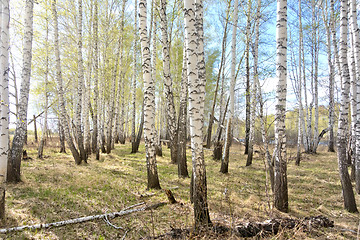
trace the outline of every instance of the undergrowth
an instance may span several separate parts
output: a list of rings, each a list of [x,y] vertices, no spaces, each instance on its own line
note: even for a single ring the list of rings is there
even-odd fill
[[[29,156],[34,159],[22,162],[22,182],[18,184],[7,184],[6,189],[6,219],[2,224],[1,228],[58,221],[85,216],[119,211],[128,206],[141,202],[148,204],[166,201],[166,194],[161,190],[146,191],[146,169],[144,144],[140,145],[139,153],[131,154],[131,144],[117,145],[110,155],[102,154],[99,162],[92,155],[87,164],[76,166],[70,154],[60,154],[54,141],[45,148],[44,159],[36,159],[36,144],[26,146]],[[233,145],[231,151],[229,174],[225,175],[219,172],[220,164],[212,159],[210,150],[205,150],[206,165],[208,181],[208,199],[212,222],[234,228],[239,222],[260,221],[276,217],[287,217],[300,218],[308,216],[325,215],[335,222],[335,227],[331,229],[320,229],[308,232],[292,230],[282,231],[269,239],[355,239],[359,221],[359,214],[350,214],[343,209],[343,203],[335,153],[328,153],[322,148],[317,155],[303,155],[301,165],[297,168],[293,161],[289,161],[288,169],[289,199],[290,212],[286,215],[271,208],[271,192],[265,192],[265,167],[261,155],[255,154],[252,167],[245,167],[246,157],[243,153],[243,146]],[[113,225],[120,226],[126,230],[116,229],[101,220],[36,231],[26,231],[0,235],[3,239],[121,239],[126,231],[126,239],[138,239],[162,235],[173,229],[190,229],[193,224],[193,212],[189,197],[190,178],[178,178],[176,165],[171,164],[169,149],[163,146],[163,157],[157,157],[160,184],[163,189],[171,189],[179,204],[169,204],[151,211],[141,212],[111,220]],[[220,235],[206,233],[199,238],[208,239],[216,238],[238,239],[231,231]],[[188,148],[188,168],[191,172],[191,154]],[[185,238],[195,238],[195,235],[189,235]],[[358,204],[360,199],[357,195]]]

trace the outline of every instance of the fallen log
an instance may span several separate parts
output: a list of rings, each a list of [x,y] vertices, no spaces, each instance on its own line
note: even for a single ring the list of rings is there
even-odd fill
[[[40,229],[54,227],[58,227],[70,224],[73,224],[85,222],[97,219],[109,219],[127,215],[132,213],[155,209],[166,204],[167,203],[161,202],[159,203],[154,204],[147,206],[145,206],[141,208],[131,209],[125,210],[118,212],[109,213],[97,215],[81,217],[79,218],[56,222],[32,225],[27,225],[16,227],[15,227],[0,229],[0,233],[6,233],[18,231]],[[141,204],[137,204],[132,206],[130,207],[132,207],[140,205]]]
[[[280,231],[284,229],[291,229],[295,228],[301,229],[305,231],[309,231],[313,228],[326,227],[326,228],[330,227],[334,227],[334,222],[330,220],[327,217],[319,215],[321,216],[307,217],[301,220],[297,219],[288,218],[274,219],[267,220],[263,222],[251,222],[239,225],[235,227],[236,233],[242,237],[253,237],[258,235],[262,236],[263,235],[276,234]]]

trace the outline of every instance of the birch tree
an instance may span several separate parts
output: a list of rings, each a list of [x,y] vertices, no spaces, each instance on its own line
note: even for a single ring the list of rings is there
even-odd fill
[[[166,12],[167,0],[160,0],[160,15],[162,42],[163,69],[164,81],[164,86],[166,102],[166,109],[165,113],[167,122],[167,130],[169,135],[171,156],[171,163],[177,163],[177,145],[176,116],[172,86],[172,80],[170,72],[170,45],[168,39],[168,34],[167,30],[168,26]]]
[[[276,36],[277,46],[276,69],[276,73],[278,81],[276,97],[277,101],[276,107],[275,134],[275,148],[274,152],[275,156],[274,181],[274,206],[279,210],[283,212],[288,212],[288,200],[287,177],[286,141],[285,122],[286,104],[287,82],[287,0],[278,0],[277,5],[277,13]]]
[[[184,0],[184,14],[185,36],[186,49],[187,67],[187,74],[189,86],[189,109],[190,125],[191,145],[193,169],[193,179],[191,188],[193,193],[192,196],[194,207],[195,229],[211,223],[209,213],[207,198],[206,169],[204,160],[202,127],[203,125],[203,100],[205,95],[204,88],[204,82],[199,80],[198,57],[197,44],[198,32],[195,25],[196,21],[196,17],[195,0]],[[201,1],[196,3],[202,5]]]
[[[298,56],[299,60],[298,61],[299,65],[298,70],[299,70],[298,75],[298,98],[299,108],[298,129],[297,150],[297,154],[295,164],[299,166],[300,165],[301,157],[301,144],[303,135],[302,134],[303,115],[302,96],[302,52],[303,44],[302,23],[302,9],[301,2],[300,0],[298,4],[299,12],[299,51]]]
[[[178,147],[178,154],[177,158],[178,166],[178,177],[188,177],[187,162],[186,154],[187,132],[187,110],[188,88],[187,70],[186,53],[186,46],[184,46],[183,61],[183,65],[181,85],[180,100],[180,107],[178,121],[178,143],[177,141]]]
[[[355,142],[356,147],[355,152],[356,153],[355,158],[355,180],[356,186],[355,188],[357,193],[360,194],[360,87],[359,83],[357,83],[355,95],[356,95],[356,103],[357,107],[356,116],[357,119],[356,124],[355,134],[354,138],[356,139]],[[359,77],[360,73],[360,36],[359,32],[360,30],[357,21],[357,16],[356,1],[351,0],[350,4],[351,18],[352,34],[354,42],[355,61],[356,65],[356,77]]]
[[[351,182],[348,170],[347,153],[347,138],[348,126],[349,104],[350,80],[348,63],[347,54],[347,45],[348,23],[348,0],[341,0],[340,11],[341,9],[340,18],[341,22],[340,29],[340,53],[342,84],[341,99],[341,103],[339,116],[337,138],[338,154],[338,161],[339,171],[342,188],[342,192],[344,200],[344,208],[350,212],[357,212],[357,208]]]
[[[144,84],[144,132],[146,152],[147,169],[148,183],[147,188],[150,189],[151,188],[160,189],[159,179],[158,178],[155,148],[156,141],[155,136],[155,98],[154,83],[152,78],[151,80],[151,60],[149,44],[147,33],[147,5],[146,0],[139,0],[139,29],[141,46],[142,60],[142,65]]]
[[[250,118],[250,131],[248,147],[248,154],[246,166],[250,166],[252,164],[253,154],[253,150],[255,134],[255,128],[256,110],[256,106],[259,99],[255,98],[257,97],[257,86],[256,82],[257,82],[259,77],[258,70],[258,53],[260,29],[260,18],[261,0],[258,0],[257,3],[256,15],[255,24],[255,37],[253,54],[254,60],[254,76],[251,93]]]
[[[20,95],[19,110],[17,115],[16,128],[10,151],[8,162],[7,177],[7,181],[10,182],[16,183],[21,181],[20,176],[21,159],[27,130],[27,116],[28,104],[30,85],[31,69],[32,51],[33,29],[33,7],[34,3],[32,0],[28,0],[25,2],[24,25],[23,54],[23,64],[21,76],[22,80],[21,84]]]
[[[3,0],[0,5],[0,42],[1,42],[0,55],[0,115],[1,113],[0,123],[0,174],[2,178],[1,182],[7,181],[7,173],[9,150],[9,102],[9,44],[10,40],[9,35],[9,27],[10,17],[9,0]]]
[[[133,61],[133,69],[132,90],[132,125],[131,132],[132,152],[130,153],[136,153],[138,150],[139,145],[138,147],[136,140],[136,135],[135,131],[136,123],[136,87],[137,67],[137,55],[136,57],[137,51],[137,45],[138,37],[137,33],[138,29],[137,24],[137,0],[135,0],[135,28],[134,32]]]
[[[235,90],[236,78],[235,74],[236,58],[236,35],[237,31],[238,13],[238,0],[235,0],[234,5],[234,11],[233,26],[232,35],[231,58],[231,75],[230,92],[229,90],[230,98],[230,102],[229,115],[227,124],[226,129],[226,136],[225,141],[222,158],[220,172],[223,173],[228,173],[229,156],[229,152],[232,138],[231,130],[232,124],[232,120],[234,116]]]
[[[46,28],[45,49],[45,68],[44,79],[45,77],[44,86],[45,100],[44,117],[44,121],[40,143],[38,149],[38,158],[42,159],[43,157],[43,152],[44,146],[46,142],[47,133],[48,109],[48,91],[49,63],[49,24],[48,13],[46,9]]]
[[[96,158],[99,159],[98,138],[99,138],[98,133],[99,132],[98,128],[98,117],[99,109],[98,111],[99,94],[98,73],[99,75],[98,64],[98,58],[99,60],[98,51],[98,0],[94,0],[94,22],[93,26],[94,30],[93,30],[94,52],[94,93],[93,106],[94,104],[93,111],[93,122],[92,143],[92,150],[93,154],[96,154]]]
[[[63,80],[62,81],[61,63],[59,45],[58,21],[56,5],[56,0],[52,0],[52,10],[54,25],[54,47],[55,51],[56,71],[56,79],[58,91],[59,105],[59,119],[62,127],[64,131],[66,141],[74,159],[76,164],[81,164],[82,160],[79,153],[74,144],[74,142],[70,132],[67,116],[64,97]]]
[[[82,0],[78,0],[78,20],[77,25],[78,55],[78,80],[77,85],[76,108],[76,130],[77,144],[81,160],[87,162],[87,154],[84,147],[84,137],[82,129],[83,122],[82,121],[82,100],[83,96],[84,74],[84,70],[82,52],[83,47],[82,36],[82,25],[83,19]]]

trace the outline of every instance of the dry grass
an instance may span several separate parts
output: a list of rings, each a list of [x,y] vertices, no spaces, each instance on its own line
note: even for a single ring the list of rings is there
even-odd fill
[[[45,149],[46,158],[42,160],[36,159],[36,150],[33,145],[27,146],[29,156],[34,159],[22,163],[22,183],[14,185],[7,185],[6,206],[7,219],[2,227],[52,222],[85,216],[117,211],[139,202],[154,203],[167,200],[163,191],[153,191],[154,195],[146,197],[146,170],[144,148],[142,144],[139,153],[131,155],[131,144],[120,145],[109,155],[101,155],[101,161],[96,161],[92,155],[88,165],[76,166],[70,154],[57,154],[58,149],[54,143]],[[289,196],[290,212],[286,215],[270,208],[269,196],[265,193],[265,184],[266,180],[263,161],[256,153],[252,167],[245,167],[245,158],[242,147],[235,145],[232,149],[229,174],[224,175],[219,173],[220,163],[212,160],[210,151],[206,149],[205,154],[207,166],[209,206],[213,222],[229,226],[235,226],[237,222],[259,221],[279,216],[292,217],[302,217],[322,214],[335,221],[335,228],[315,230],[307,233],[292,230],[284,231],[270,239],[349,239],[356,238],[356,234],[341,229],[357,230],[359,219],[358,214],[350,214],[343,210],[341,188],[337,168],[336,155],[320,150],[318,155],[305,155],[300,167],[294,166],[294,162],[290,162],[288,168]],[[179,187],[173,190],[176,199],[183,204],[168,205],[152,211],[144,212],[113,219],[112,223],[129,230],[126,239],[138,239],[143,237],[164,234],[173,228],[190,228],[193,222],[192,209],[188,196],[190,179],[179,179],[177,175],[177,166],[170,164],[169,151],[164,147],[164,157],[158,157],[158,167],[162,188]],[[121,239],[125,232],[111,227],[101,220],[38,231],[27,231],[0,236],[6,239]],[[221,238],[237,239],[230,232]],[[188,151],[188,167],[191,168],[191,155]],[[215,238],[217,235],[204,235],[203,238]],[[358,203],[360,199],[357,195]]]

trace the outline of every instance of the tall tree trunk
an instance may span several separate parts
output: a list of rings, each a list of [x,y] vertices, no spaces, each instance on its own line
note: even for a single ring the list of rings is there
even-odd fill
[[[4,0],[0,5],[0,37],[1,41],[0,52],[0,118],[0,168],[1,182],[7,181],[7,172],[9,152],[9,112],[10,111],[9,106],[10,105],[9,98],[9,44],[10,40],[9,27],[10,17],[9,0]]]
[[[318,141],[319,131],[318,127],[319,125],[319,116],[318,95],[318,67],[319,57],[320,39],[318,35],[319,27],[318,28],[319,21],[318,16],[317,18],[316,11],[317,7],[315,3],[315,0],[312,0],[312,5],[313,11],[312,9],[313,21],[313,33],[314,41],[312,45],[313,45],[314,49],[314,77],[313,75],[314,83],[314,88],[313,93],[315,117],[314,122],[314,131],[312,149],[312,153],[316,153],[318,145]]]
[[[211,146],[212,126],[213,128],[214,116],[215,108],[217,100],[217,95],[219,87],[219,84],[221,77],[222,72],[224,72],[225,58],[226,52],[227,32],[227,28],[229,20],[230,12],[231,1],[227,1],[229,2],[228,7],[226,13],[226,17],[224,30],[222,43],[221,58],[215,89],[214,94],[213,103],[210,115],[208,128],[207,133],[207,137],[206,148],[210,148]],[[221,113],[219,118],[220,120],[221,118]]]
[[[62,126],[64,130],[66,140],[69,148],[72,154],[76,164],[80,164],[82,161],[80,155],[75,146],[70,132],[65,105],[63,85],[61,69],[60,54],[59,45],[58,22],[57,12],[56,7],[56,0],[52,0],[52,9],[54,25],[54,47],[55,51],[56,69],[56,79],[58,91],[59,104],[60,120]]]
[[[248,148],[248,154],[246,166],[250,166],[252,164],[253,154],[253,150],[255,135],[255,128],[256,112],[256,108],[257,102],[260,100],[256,99],[257,93],[257,86],[256,82],[258,81],[258,50],[260,30],[260,21],[261,15],[260,17],[261,0],[258,0],[257,3],[256,17],[255,28],[255,38],[253,54],[254,60],[254,74],[253,87],[251,93],[251,103],[250,128],[250,132]]]
[[[84,72],[83,63],[82,50],[83,46],[82,39],[82,21],[83,17],[82,10],[82,0],[78,0],[78,27],[77,31],[78,43],[78,77],[77,94],[76,99],[77,97],[76,106],[76,135],[79,152],[81,160],[87,162],[87,153],[85,152],[84,143],[84,137],[82,129],[83,124],[81,120],[82,114],[82,104],[84,79]]]
[[[206,173],[203,148],[203,138],[202,134],[204,102],[203,100],[205,95],[204,88],[204,81],[198,81],[198,70],[199,72],[197,45],[198,32],[195,25],[196,23],[196,17],[195,4],[195,0],[184,0],[184,11],[185,39],[186,47],[187,69],[187,74],[189,86],[189,108],[190,124],[191,146],[192,151],[193,173],[192,189],[193,193],[192,197],[194,204],[194,212],[195,228],[197,229],[202,226],[211,224],[207,200],[207,192]],[[202,2],[200,1],[197,8],[202,7]],[[201,28],[203,24],[199,24]]]
[[[341,0],[341,4],[340,8],[341,12],[340,19],[341,19],[340,32],[340,49],[341,71],[343,85],[341,95],[341,104],[338,125],[337,141],[338,151],[338,161],[340,178],[342,187],[342,191],[344,200],[344,208],[350,212],[357,212],[357,209],[354,195],[350,178],[348,171],[347,154],[347,137],[348,125],[349,103],[350,80],[348,63],[347,56],[347,33],[348,18],[347,14],[348,10],[347,0]]]
[[[178,131],[177,129],[178,135],[178,154],[177,158],[178,162],[178,177],[188,177],[187,162],[186,154],[187,132],[187,110],[188,88],[187,70],[186,61],[186,49],[184,44],[183,53],[183,61],[182,78],[181,82],[180,103],[180,107],[178,121]]]
[[[275,148],[274,155],[275,153],[274,196],[274,206],[279,210],[283,212],[288,212],[288,199],[287,176],[286,142],[285,122],[286,112],[287,72],[287,0],[279,0],[277,3],[277,25],[276,23],[277,58],[276,62],[277,68],[276,74],[278,79],[277,92],[277,97],[275,129]]]
[[[349,36],[350,40],[350,48],[348,52],[349,62],[350,84],[350,96],[351,118],[351,127],[349,130],[348,155],[348,163],[351,167],[351,172],[350,177],[353,182],[355,179],[355,161],[357,153],[356,150],[356,133],[357,111],[357,86],[356,77],[358,76],[356,73],[355,54],[354,37],[352,34]],[[352,28],[351,14],[350,17],[350,32]]]
[[[329,135],[328,152],[335,152],[334,145],[334,121],[335,115],[334,110],[335,112],[334,101],[334,87],[335,67],[332,61],[332,57],[331,46],[332,43],[331,38],[332,37],[331,32],[331,26],[333,23],[333,11],[331,11],[330,18],[331,19],[326,19],[324,13],[322,14],[323,20],[325,26],[326,34],[326,40],[327,58],[329,70],[329,128]],[[327,4],[326,2],[326,9],[328,9]]]
[[[165,113],[167,122],[167,130],[169,134],[170,140],[169,138],[171,157],[171,163],[176,164],[177,162],[177,136],[176,115],[172,87],[172,80],[170,72],[170,44],[168,40],[168,34],[167,29],[168,27],[166,11],[167,0],[161,0],[160,7],[160,20],[161,24],[162,46],[163,65],[164,85],[164,89],[166,101],[166,109]]]
[[[123,74],[123,70],[122,66],[123,62],[123,55],[124,35],[123,37],[125,22],[125,9],[127,0],[123,0],[122,5],[121,20],[120,31],[119,36],[120,34],[120,43],[119,41],[120,49],[120,56],[119,63],[120,61],[119,67],[120,67],[119,71],[119,75],[118,86],[116,97],[117,104],[116,105],[116,112],[115,116],[116,122],[115,126],[114,141],[116,143],[118,143],[121,138],[122,142],[124,140],[122,135],[124,134],[123,131],[124,131],[123,127],[124,123],[123,122],[124,116],[121,115],[125,113],[122,110],[124,102],[124,88],[123,84],[125,80]],[[122,129],[120,131],[120,125],[122,125]]]
[[[155,138],[155,123],[154,119],[155,115],[155,92],[153,79],[151,79],[151,60],[148,37],[147,34],[147,7],[146,0],[139,0],[139,29],[141,46],[142,60],[142,65],[144,84],[144,132],[146,152],[147,170],[148,181],[147,188],[150,189],[160,189],[159,178],[158,178],[155,148],[156,139]]]
[[[357,82],[356,90],[357,91],[353,93],[356,94],[356,119],[357,117],[355,136],[355,143],[356,147],[355,151],[356,153],[354,165],[355,165],[355,182],[356,184],[355,189],[358,194],[360,194],[360,86]],[[357,21],[357,16],[356,1],[351,0],[350,4],[351,8],[351,19],[352,33],[354,44],[352,47],[354,47],[355,58],[356,68],[356,76],[358,77],[360,73],[360,41],[359,37],[360,37],[359,31],[360,31]]]
[[[136,153],[138,148],[138,146],[136,146],[136,135],[135,131],[136,123],[136,82],[137,58],[136,54],[137,50],[137,43],[138,39],[137,30],[138,32],[137,25],[137,0],[135,0],[135,23],[134,40],[133,59],[133,72],[132,91],[132,127],[131,136],[132,148],[132,152],[130,153]]]
[[[44,147],[47,137],[47,127],[48,107],[48,85],[49,65],[49,25],[48,12],[46,9],[46,29],[45,50],[45,55],[46,53],[45,60],[45,77],[44,75],[45,80],[44,85],[45,101],[44,118],[44,122],[42,132],[42,134],[38,150],[38,158],[42,159],[43,157],[43,151]]]
[[[298,4],[299,10],[299,51],[298,55],[299,61],[299,70],[298,77],[299,75],[298,82],[298,100],[299,104],[298,115],[298,129],[297,150],[297,154],[296,158],[295,165],[299,166],[300,165],[301,157],[301,152],[302,132],[303,116],[302,95],[302,51],[303,45],[302,24],[302,11],[301,2],[300,0]]]
[[[27,0],[25,4],[24,25],[23,53],[23,67],[21,76],[22,80],[21,85],[20,94],[19,111],[17,115],[16,128],[10,151],[8,162],[7,177],[7,181],[10,182],[16,183],[21,181],[20,176],[21,159],[24,145],[25,141],[25,137],[27,130],[27,118],[28,102],[30,86],[32,51],[33,29],[33,6],[34,4],[32,0]]]
[[[226,135],[223,153],[221,164],[220,172],[223,173],[228,173],[229,157],[229,150],[231,145],[232,139],[231,126],[232,128],[232,119],[234,116],[235,90],[236,78],[235,74],[236,56],[236,35],[237,31],[238,13],[238,0],[235,0],[234,5],[234,9],[233,30],[232,35],[231,58],[231,75],[230,92],[229,90],[230,97],[230,101],[229,116],[226,129]]]
[[[246,56],[246,67],[245,65],[246,71],[246,94],[245,92],[246,98],[246,109],[245,130],[245,135],[246,133],[245,140],[245,150],[244,154],[248,154],[249,147],[250,127],[250,103],[251,105],[250,98],[250,68],[250,62],[249,64],[250,58],[250,44],[251,16],[251,11],[252,1],[250,0],[248,2],[248,7],[246,15],[247,15],[246,34],[246,48],[245,52]]]
[[[99,60],[98,51],[98,0],[95,0],[94,5],[94,22],[93,26],[94,30],[93,32],[94,42],[94,97],[93,104],[94,102],[93,113],[93,123],[92,144],[92,150],[93,154],[96,154],[96,158],[98,161],[99,154],[98,141],[99,123],[98,119],[99,113],[100,112],[98,107],[99,97],[99,93],[98,74],[99,72],[98,67],[99,69],[98,63],[99,65],[98,58]]]

